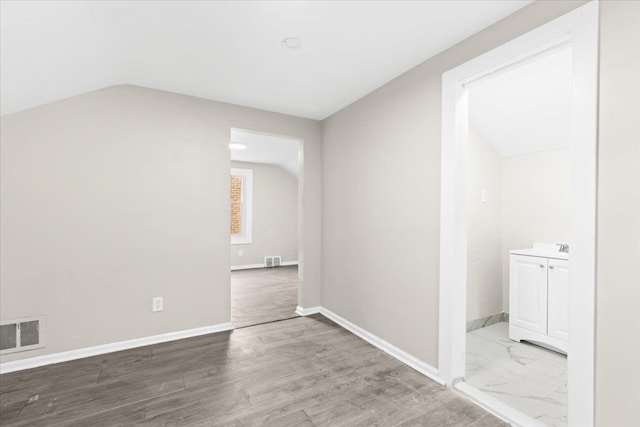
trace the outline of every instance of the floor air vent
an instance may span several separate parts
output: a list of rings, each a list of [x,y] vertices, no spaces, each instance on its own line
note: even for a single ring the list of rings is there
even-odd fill
[[[0,321],[0,354],[4,354],[29,350],[44,347],[45,316],[35,316],[34,317],[6,320]]]
[[[269,268],[272,267],[279,267],[281,264],[281,256],[272,256],[268,257],[264,257],[264,263],[265,267]]]

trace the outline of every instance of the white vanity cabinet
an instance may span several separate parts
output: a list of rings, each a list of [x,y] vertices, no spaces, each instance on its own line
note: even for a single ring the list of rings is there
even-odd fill
[[[534,244],[534,248],[510,251],[509,312],[509,338],[516,341],[525,340],[549,346],[566,353],[567,349],[568,329],[568,254],[554,251],[555,245]]]
[[[568,338],[568,308],[569,304],[568,295],[568,260],[548,259],[548,294],[547,333],[549,337],[563,341],[564,345],[562,349],[566,354],[566,345]]]

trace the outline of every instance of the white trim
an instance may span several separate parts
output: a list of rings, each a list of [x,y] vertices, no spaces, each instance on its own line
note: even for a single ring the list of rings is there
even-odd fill
[[[18,371],[58,363],[99,355],[145,346],[208,334],[233,330],[233,325],[229,322],[215,325],[145,337],[68,351],[40,356],[19,360],[1,363],[0,366],[0,374]]]
[[[569,242],[571,249],[569,284],[569,334],[567,352],[567,376],[568,380],[567,411],[569,426],[595,426],[595,351],[596,279],[597,165],[598,89],[599,4],[594,1],[576,10],[573,49],[573,85],[572,122],[580,125],[573,126],[570,144],[570,186],[571,192],[569,226]]]
[[[232,271],[249,269],[264,268],[265,268],[264,262],[259,264],[240,265],[232,266],[230,268],[231,272]]]
[[[572,128],[570,145],[571,159],[571,194],[570,239],[572,272],[569,285],[571,297],[569,310],[568,403],[567,407],[569,426],[594,426],[595,334],[596,168],[597,158],[598,16],[599,4],[593,1],[497,48],[475,58],[443,74],[442,87],[442,164],[440,256],[439,370],[440,375],[449,385],[464,377],[465,365],[466,271],[466,168],[464,158],[468,128],[468,96],[463,84],[483,75],[514,64],[553,46],[565,43],[571,46],[573,54],[573,83]]]
[[[298,307],[295,312],[304,316],[311,314],[319,313],[336,323],[343,328],[388,354],[397,360],[415,370],[439,384],[444,386],[445,382],[440,379],[437,369],[373,334],[356,325],[331,311],[323,307],[316,307],[305,309]]]
[[[457,391],[465,397],[488,412],[508,423],[519,426],[536,427],[549,427],[534,418],[533,418],[517,410],[482,391],[477,389],[470,385],[464,382],[459,382],[453,387],[453,391]]]
[[[308,316],[314,314],[320,313],[321,307],[318,306],[309,308],[302,308],[301,306],[297,306],[295,312],[301,316]]]
[[[244,244],[252,244],[252,211],[253,189],[253,170],[244,168],[230,168],[230,175],[242,177],[242,192],[241,231],[240,235],[230,235],[230,241],[231,245]]]
[[[230,269],[232,271],[249,269],[264,268],[266,268],[265,267],[264,263],[260,264],[256,264],[242,265],[231,266]],[[299,263],[296,259],[295,261],[291,261],[281,262],[280,266],[288,266],[299,265]]]

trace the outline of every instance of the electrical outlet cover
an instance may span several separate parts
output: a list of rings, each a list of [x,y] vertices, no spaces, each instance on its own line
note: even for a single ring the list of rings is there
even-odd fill
[[[152,311],[154,312],[163,311],[163,297],[156,297],[152,298]]]

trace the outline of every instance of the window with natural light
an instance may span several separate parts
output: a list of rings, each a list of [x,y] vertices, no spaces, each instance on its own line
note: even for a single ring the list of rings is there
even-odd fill
[[[231,244],[244,244],[251,243],[252,219],[252,170],[232,168],[230,179],[230,224]]]

